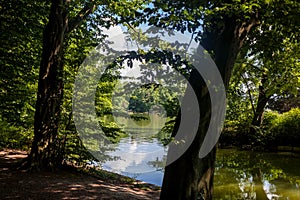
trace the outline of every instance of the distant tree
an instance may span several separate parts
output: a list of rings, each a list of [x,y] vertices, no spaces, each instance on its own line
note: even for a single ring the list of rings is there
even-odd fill
[[[140,113],[149,112],[150,109],[154,102],[153,99],[154,101],[153,95],[151,98],[151,94],[149,89],[148,91],[145,89],[141,89],[139,90],[135,90],[130,99],[129,98],[129,103],[128,108],[130,111]]]
[[[266,30],[261,29],[261,35],[255,36],[267,44],[266,46],[252,44],[249,51],[252,57],[252,63],[248,67],[246,76],[251,80],[258,79],[258,95],[255,102],[251,103],[255,105],[254,115],[251,124],[251,131],[254,135],[255,127],[259,128],[261,126],[263,118],[263,113],[269,100],[276,95],[279,96],[285,93],[297,94],[297,90],[300,86],[299,76],[300,66],[300,51],[298,39],[300,35],[298,32],[294,32],[292,27],[296,24],[284,27],[275,19],[272,25]],[[286,18],[290,18],[288,13]],[[255,76],[252,79],[251,76]]]
[[[270,28],[265,32],[261,31],[260,36],[255,36],[266,38],[264,41],[269,45],[264,46],[252,44],[250,44],[247,49],[248,53],[245,53],[243,58],[240,58],[234,69],[236,74],[234,74],[236,83],[238,82],[241,94],[241,98],[247,97],[252,109],[252,119],[250,127],[251,134],[255,134],[256,130],[260,128],[263,118],[263,114],[268,103],[273,98],[279,97],[285,94],[296,95],[297,91],[300,86],[299,78],[300,64],[299,60],[300,54],[299,44],[297,40],[299,34],[287,31],[282,33],[282,31],[275,28]],[[268,38],[265,37],[270,34],[275,36]],[[280,35],[280,39],[276,39],[277,36]],[[272,26],[276,27],[276,23]]]

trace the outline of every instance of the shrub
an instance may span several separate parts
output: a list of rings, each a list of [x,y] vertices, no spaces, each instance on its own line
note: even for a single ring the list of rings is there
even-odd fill
[[[29,128],[25,129],[25,128],[19,126],[15,126],[5,121],[0,121],[0,149],[4,148],[8,148],[19,149],[28,150],[30,147],[33,137],[33,128]]]
[[[242,120],[226,120],[224,126],[222,133],[220,136],[219,143],[222,146],[243,146],[244,144],[248,144],[249,140],[249,133],[248,135],[249,129],[249,121],[240,119]]]
[[[270,129],[270,134],[274,137],[276,145],[300,146],[300,108],[294,108],[287,112],[280,115],[275,119],[274,119],[272,123],[272,127]]]
[[[264,114],[264,118],[263,123],[260,129],[258,129],[255,135],[249,135],[249,128],[250,122],[246,120],[226,120],[224,128],[219,141],[222,146],[226,146],[231,145],[243,147],[243,146],[247,145],[251,147],[264,147],[270,149],[274,148],[278,146],[300,146],[300,108],[295,108],[285,113],[281,114],[275,111],[266,111]]]

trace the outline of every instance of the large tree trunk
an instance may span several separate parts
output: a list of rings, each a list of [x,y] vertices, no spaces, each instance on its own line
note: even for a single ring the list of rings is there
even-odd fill
[[[62,163],[62,156],[60,155],[60,151],[58,137],[58,127],[60,115],[60,108],[63,92],[63,72],[62,55],[64,39],[66,33],[67,23],[67,16],[65,9],[66,4],[65,0],[57,0],[52,2],[49,19],[49,21],[44,30],[43,39],[43,49],[39,75],[37,98],[35,115],[34,120],[34,139],[29,157],[27,163],[29,168],[42,169],[50,169],[55,168]]]
[[[170,199],[175,200],[180,200],[203,199],[208,200],[212,199],[213,189],[213,182],[214,166],[216,155],[216,147],[205,157],[201,159],[199,157],[199,151],[205,137],[210,120],[211,112],[211,107],[209,94],[206,85],[200,75],[194,71],[192,71],[189,81],[197,96],[199,104],[200,114],[200,120],[195,139],[186,152],[178,159],[166,167],[163,182],[160,200],[166,200]],[[226,88],[228,87],[232,69],[238,53],[247,34],[256,23],[256,20],[252,20],[246,23],[239,22],[233,17],[224,20],[224,29],[220,32],[214,32],[216,29],[205,30],[206,34],[202,41],[202,46],[209,51],[213,51],[215,56],[213,58],[221,74]],[[177,128],[180,123],[180,116],[178,116],[176,122],[173,135],[177,133]],[[168,156],[173,152],[176,145],[169,149]],[[197,127],[189,127],[191,130],[185,130],[187,134]],[[189,98],[184,96],[182,105],[184,105],[185,98]]]
[[[201,191],[207,196],[212,195],[206,192],[212,187],[211,177],[213,173],[214,166],[215,149],[207,156],[203,159],[199,159],[199,151],[203,140],[210,121],[211,112],[209,95],[207,86],[206,85],[200,74],[193,70],[189,81],[194,90],[197,91],[197,99],[199,100],[200,120],[199,128],[192,144],[180,158],[166,167],[163,182],[161,194],[161,199],[197,199]],[[189,102],[188,96],[184,96],[182,103],[182,109],[192,110],[196,108],[190,108],[188,104]],[[174,137],[180,125],[180,113],[176,120],[174,131],[172,136]],[[177,146],[170,146],[168,157],[174,152],[173,148]],[[195,127],[186,127],[190,130],[185,129],[186,133],[192,132]]]

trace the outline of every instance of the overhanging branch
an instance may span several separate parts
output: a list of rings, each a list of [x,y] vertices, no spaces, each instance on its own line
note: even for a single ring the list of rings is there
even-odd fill
[[[92,0],[86,3],[86,4],[79,13],[75,17],[70,20],[68,27],[67,32],[70,32],[75,29],[86,19],[89,14],[93,13],[96,7],[96,3],[95,0]]]

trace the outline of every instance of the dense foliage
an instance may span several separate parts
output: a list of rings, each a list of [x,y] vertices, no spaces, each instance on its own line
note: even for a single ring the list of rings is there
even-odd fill
[[[220,139],[220,146],[230,146],[234,145],[243,148],[255,148],[267,150],[277,150],[278,146],[285,146],[298,147],[300,139],[300,126],[299,128],[300,120],[300,108],[294,108],[290,110],[281,114],[276,111],[267,110],[264,114],[264,119],[262,124],[260,128],[255,135],[249,135],[249,125],[252,121],[246,120],[250,118],[242,118],[243,116],[240,117],[241,121],[227,120],[226,124]]]
[[[40,60],[42,46],[41,42],[43,27],[47,21],[47,16],[49,7],[49,3],[33,1],[30,5],[25,1],[1,1],[0,6],[1,11],[0,20],[0,28],[1,30],[0,41],[0,108],[1,112],[0,117],[0,147],[20,148],[24,148],[28,149],[33,135],[33,119],[36,97],[38,69]],[[37,12],[32,12],[33,9]]]

